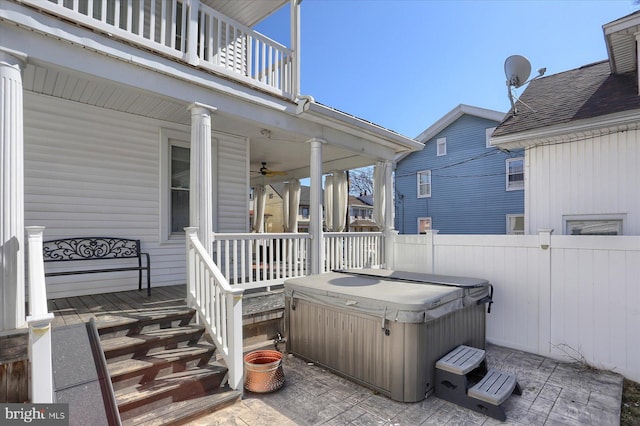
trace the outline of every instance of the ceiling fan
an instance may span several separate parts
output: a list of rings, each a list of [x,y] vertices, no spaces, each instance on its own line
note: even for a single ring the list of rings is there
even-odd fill
[[[283,171],[279,171],[268,169],[266,166],[267,162],[261,162],[262,166],[259,170],[259,173],[263,176],[269,177],[276,176],[285,176],[287,173]]]

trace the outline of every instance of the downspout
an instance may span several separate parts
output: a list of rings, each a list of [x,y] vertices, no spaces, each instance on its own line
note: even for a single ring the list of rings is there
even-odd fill
[[[296,114],[299,115],[304,112],[308,110],[311,103],[315,103],[315,99],[312,96],[308,95],[299,95],[296,99],[297,106],[296,110]]]

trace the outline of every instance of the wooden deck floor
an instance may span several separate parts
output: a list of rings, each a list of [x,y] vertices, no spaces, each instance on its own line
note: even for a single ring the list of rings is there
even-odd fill
[[[53,326],[58,327],[88,321],[93,317],[99,320],[102,316],[125,315],[140,313],[151,313],[173,308],[184,308],[186,304],[186,285],[175,285],[177,286],[156,287],[152,288],[151,296],[146,296],[146,289],[99,294],[53,299],[48,301],[49,311],[55,315]]]
[[[186,285],[176,285],[175,286],[157,287],[152,288],[151,296],[146,296],[146,288],[141,291],[136,290],[51,299],[48,302],[49,311],[55,315],[53,326],[58,327],[88,321],[93,317],[99,320],[104,316],[104,320],[111,321],[115,317],[126,317],[141,314],[147,315],[157,313],[171,309],[184,309],[186,305]],[[269,292],[257,290],[244,292],[243,301],[243,313],[245,324],[253,323],[271,319],[281,316],[284,308],[284,294],[280,289]]]

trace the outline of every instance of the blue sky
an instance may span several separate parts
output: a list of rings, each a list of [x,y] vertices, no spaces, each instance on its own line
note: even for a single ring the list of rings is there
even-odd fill
[[[634,0],[577,1],[443,1],[421,0],[303,0],[301,7],[301,94],[312,95],[319,102],[370,121],[410,137],[416,136],[460,103],[506,112],[510,106],[505,85],[504,60],[510,55],[519,54],[529,58],[533,70],[546,66],[546,75],[558,73],[607,58],[602,25],[640,9]],[[289,46],[289,16],[287,6],[255,28],[269,37]],[[524,87],[517,90],[519,95]]]

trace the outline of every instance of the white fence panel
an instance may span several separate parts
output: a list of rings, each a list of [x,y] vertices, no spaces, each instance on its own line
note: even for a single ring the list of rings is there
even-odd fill
[[[640,380],[640,236],[611,237],[601,236],[551,236],[549,232],[542,232],[538,235],[515,236],[505,235],[451,235],[399,236],[395,238],[394,267],[399,270],[484,278],[492,283],[495,290],[492,311],[487,317],[487,339],[493,343],[561,359],[581,360],[600,368],[613,370],[634,380]]]

